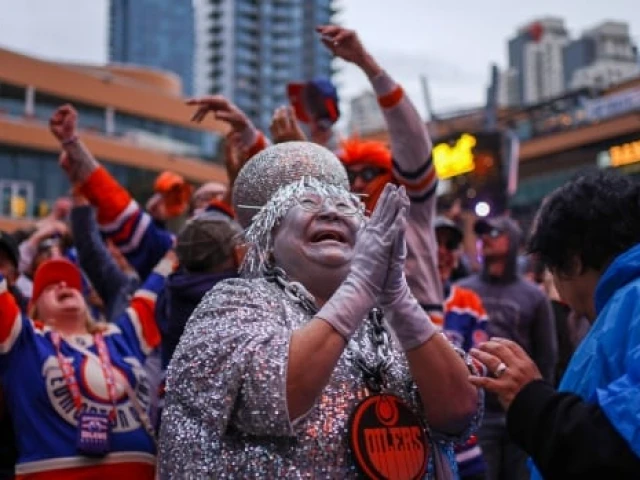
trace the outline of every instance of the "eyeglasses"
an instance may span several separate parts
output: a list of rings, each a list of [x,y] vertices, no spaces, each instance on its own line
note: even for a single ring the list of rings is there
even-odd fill
[[[355,170],[347,169],[348,180],[351,185],[353,185],[359,176],[364,182],[370,182],[383,173],[383,170],[377,167],[366,167],[360,170]]]
[[[306,192],[296,198],[297,202],[304,210],[315,213],[320,212],[325,202],[329,199],[336,210],[343,215],[348,216],[356,215],[360,210],[359,205],[351,199],[347,197],[336,196],[334,197],[328,197],[312,192]]]

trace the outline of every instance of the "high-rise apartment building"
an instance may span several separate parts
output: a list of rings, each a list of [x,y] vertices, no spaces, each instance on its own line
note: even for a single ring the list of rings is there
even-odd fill
[[[509,68],[500,72],[498,80],[497,102],[500,107],[504,107],[517,106],[520,102],[518,95],[519,75],[517,71],[513,68]]]
[[[509,68],[505,71],[503,87],[507,89],[501,91],[502,104],[517,105],[530,105],[561,95],[568,91],[589,87],[602,89],[640,75],[640,67],[638,49],[631,36],[628,24],[620,22],[607,21],[583,32],[580,38],[571,40],[561,18],[547,17],[529,23],[518,30],[516,36],[509,40],[508,45]]]
[[[191,0],[110,0],[109,9],[110,22],[109,29],[109,58],[110,62],[133,64],[160,69],[173,72],[181,78],[183,91],[189,95],[193,93],[194,77],[194,12]]]
[[[267,129],[273,112],[277,107],[287,103],[286,88],[287,83],[321,77],[328,78],[332,77],[331,54],[322,45],[314,29],[316,25],[332,22],[335,12],[333,0],[196,0],[196,73],[195,82],[197,94],[222,94],[230,99],[249,116],[260,128]]]
[[[563,49],[570,40],[562,19],[553,17],[545,17],[530,23],[519,29],[515,37],[508,42],[509,67],[517,72],[516,91],[514,97],[518,99],[518,104],[534,104],[562,93],[564,88]]]
[[[584,87],[605,88],[640,74],[640,67],[638,63],[638,50],[631,37],[628,24],[608,21],[584,32],[581,37],[569,43],[564,50],[564,70],[565,88],[570,89],[576,89]]]

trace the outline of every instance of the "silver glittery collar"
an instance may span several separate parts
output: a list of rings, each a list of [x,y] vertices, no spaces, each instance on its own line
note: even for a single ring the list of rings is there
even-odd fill
[[[247,230],[245,236],[248,246],[247,252],[240,270],[243,276],[250,277],[261,276],[269,262],[268,256],[273,247],[273,230],[292,207],[296,205],[296,198],[309,191],[320,194],[324,197],[344,195],[350,198],[360,206],[359,215],[364,219],[364,206],[358,197],[341,187],[322,182],[312,177],[304,177],[298,181],[279,188],[266,205],[263,206],[253,219],[251,224]],[[249,205],[238,205],[239,208],[257,208]]]
[[[371,343],[375,349],[375,359],[374,363],[369,363],[354,338],[349,339],[346,349],[347,358],[353,361],[355,367],[359,369],[367,386],[371,391],[378,392],[385,388],[387,383],[387,376],[392,364],[392,359],[389,334],[383,322],[383,312],[375,307],[368,313],[368,320],[372,327],[368,329],[371,339]],[[314,298],[301,283],[290,281],[285,272],[280,267],[268,267],[264,268],[264,278],[278,285],[290,299],[309,314],[314,316],[319,311]]]

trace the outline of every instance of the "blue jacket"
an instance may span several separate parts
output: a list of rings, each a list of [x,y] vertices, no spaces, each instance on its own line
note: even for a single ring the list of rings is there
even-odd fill
[[[560,391],[577,394],[585,401],[599,406],[613,426],[635,454],[640,458],[640,243],[617,257],[601,276],[595,292],[595,302],[597,317],[591,329],[574,354],[568,366],[559,388]],[[535,472],[531,479],[542,478]]]

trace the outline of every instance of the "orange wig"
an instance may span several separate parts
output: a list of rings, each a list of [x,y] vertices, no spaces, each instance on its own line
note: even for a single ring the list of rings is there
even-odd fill
[[[340,149],[337,155],[346,167],[359,164],[367,164],[389,171],[392,169],[392,156],[390,150],[383,142],[368,140],[363,140],[352,137],[341,142]]]
[[[383,142],[367,140],[361,140],[357,138],[351,138],[342,142],[338,154],[339,158],[347,169],[351,166],[360,165],[367,165],[376,167],[381,169],[385,172],[369,182],[365,190],[367,197],[363,200],[368,213],[372,212],[385,185],[393,181],[392,168],[392,155],[390,150]]]

